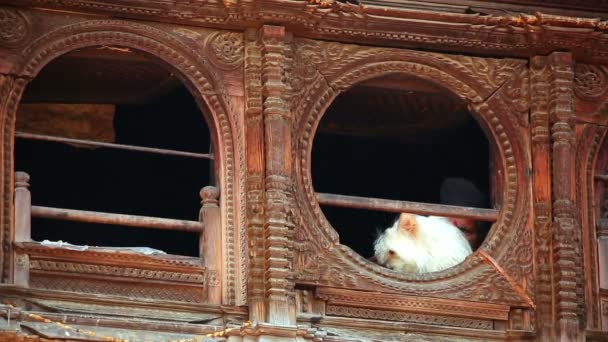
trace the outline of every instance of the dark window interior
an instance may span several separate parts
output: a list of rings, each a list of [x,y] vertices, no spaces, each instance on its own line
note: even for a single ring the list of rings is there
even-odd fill
[[[197,221],[200,205],[199,189],[210,184],[213,165],[211,160],[102,148],[91,148],[60,143],[21,139],[17,138],[15,146],[15,170],[29,172],[33,205],[180,219]],[[201,112],[188,90],[168,71],[149,58],[135,53],[101,49],[95,51],[83,50],[61,57],[47,66],[28,88],[24,97],[24,103],[110,103],[115,105],[113,120],[115,143],[209,154],[210,140],[209,130]],[[32,239],[37,241],[48,240],[95,246],[140,247],[144,246],[159,249],[171,254],[198,256],[198,235],[194,233],[39,219],[32,219]]]
[[[446,177],[464,177],[475,183],[485,195],[489,193],[489,147],[488,140],[478,124],[468,111],[464,102],[446,90],[421,80],[401,77],[395,75],[365,82],[354,87],[338,96],[321,119],[313,145],[312,158],[312,174],[315,191],[328,193],[432,203],[439,203],[439,187]],[[390,226],[398,214],[384,212],[322,206],[324,214],[340,236],[341,242],[365,257],[373,256],[373,243],[379,231]]]

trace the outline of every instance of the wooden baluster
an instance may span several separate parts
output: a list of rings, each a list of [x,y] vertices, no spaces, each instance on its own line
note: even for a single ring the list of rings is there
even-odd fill
[[[15,172],[15,206],[14,218],[15,226],[15,242],[29,242],[31,239],[31,195],[29,189],[29,175],[24,172]],[[28,287],[29,282],[29,259],[27,254],[16,254],[14,259],[13,278],[16,285]]]
[[[213,304],[221,304],[222,288],[221,289],[222,260],[221,218],[219,204],[219,188],[212,186],[206,186],[200,192],[202,206],[199,213],[199,221],[203,223],[204,228],[202,233],[200,234],[199,253],[202,263],[206,268],[208,295],[208,303]]]

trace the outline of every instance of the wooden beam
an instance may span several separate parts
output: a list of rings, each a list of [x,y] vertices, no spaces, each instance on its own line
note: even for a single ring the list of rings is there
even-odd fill
[[[373,210],[392,212],[398,213],[405,212],[422,215],[429,215],[449,217],[468,218],[484,221],[496,221],[498,217],[498,210],[445,205],[382,199],[322,193],[317,193],[317,199],[321,205],[326,205],[349,208]]]
[[[110,148],[124,150],[142,152],[166,155],[171,155],[203,159],[214,159],[213,154],[205,154],[165,149],[119,144],[101,142],[89,140],[68,138],[20,132],[16,132],[14,137],[19,138],[46,141],[85,145],[90,146]]]
[[[191,232],[201,233],[203,230],[203,223],[196,221],[179,220],[163,218],[132,215],[99,212],[68,209],[37,206],[32,206],[32,217],[60,220],[82,222],[101,224],[107,224],[134,227]]]

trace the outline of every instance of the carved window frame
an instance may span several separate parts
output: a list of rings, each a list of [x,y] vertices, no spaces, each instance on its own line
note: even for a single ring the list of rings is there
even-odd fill
[[[605,83],[607,67],[577,63],[575,67],[574,85],[576,109],[581,109],[575,114],[582,119],[580,125],[580,133],[577,138],[576,153],[576,183],[578,208],[581,216],[581,238],[585,275],[585,304],[587,325],[591,328],[608,331],[608,286],[605,268],[601,267],[605,265],[606,250],[608,219],[608,180],[606,176],[608,172],[608,104]]]
[[[40,70],[52,60],[75,49],[102,45],[119,46],[141,51],[161,60],[176,71],[177,75],[186,86],[199,106],[207,122],[214,148],[217,183],[222,190],[220,196],[222,256],[219,269],[202,271],[200,261],[195,265],[188,262],[159,260],[160,264],[177,272],[166,275],[172,277],[182,274],[188,282],[199,283],[185,293],[183,286],[167,296],[153,287],[149,291],[151,297],[158,300],[181,301],[192,303],[206,303],[206,298],[201,288],[211,286],[220,287],[220,298],[216,304],[233,305],[242,305],[246,299],[246,267],[237,267],[236,262],[245,252],[244,229],[236,224],[243,221],[244,211],[238,203],[243,196],[244,189],[238,188],[236,179],[244,174],[243,148],[243,137],[238,128],[235,110],[229,104],[223,72],[238,74],[243,61],[242,34],[205,29],[187,30],[164,28],[121,20],[86,20],[75,16],[66,24],[59,20],[48,18],[50,22],[60,23],[52,29],[41,33],[39,37],[30,36],[32,29],[29,23],[35,21],[32,17],[51,17],[56,14],[18,11],[28,29],[28,36],[18,52],[22,57],[21,62],[15,64],[10,74],[18,75],[0,94],[5,95],[2,128],[3,145],[1,158],[4,168],[1,184],[4,194],[1,214],[3,254],[2,263],[2,278],[4,282],[12,282],[15,265],[32,262],[18,258],[14,244],[14,168],[13,163],[15,116],[22,94],[29,80],[36,76]],[[151,262],[138,257],[123,257],[124,262]],[[231,53],[226,53],[227,46],[232,49]],[[94,287],[88,293],[97,293]],[[135,289],[131,292],[137,295],[139,290]],[[124,295],[130,296],[128,288]]]
[[[327,314],[395,320],[412,318],[411,314],[373,310],[389,303],[411,303],[392,308],[398,311],[415,310],[415,306],[430,308],[417,297],[432,297],[451,300],[456,307],[473,302],[495,304],[498,310],[492,319],[506,320],[505,312],[514,307],[533,309],[533,235],[529,215],[531,197],[529,192],[530,180],[525,175],[530,153],[526,150],[528,119],[528,68],[526,60],[481,58],[398,49],[369,47],[296,39],[294,45],[294,69],[290,77],[294,98],[295,123],[293,144],[296,214],[295,251],[294,264],[297,286],[314,286],[318,298],[325,300]],[[359,82],[393,73],[418,77],[442,86],[464,100],[494,146],[501,166],[496,168],[503,173],[499,180],[502,184],[502,199],[499,217],[481,247],[461,264],[441,272],[426,274],[401,274],[370,262],[339,242],[338,235],[323,215],[313,188],[310,174],[311,152],[315,131],[324,113],[338,94]],[[476,315],[464,314],[453,308],[452,314],[467,318],[458,325],[492,329],[493,324],[478,321],[479,313],[490,309],[475,308]],[[338,293],[330,289],[337,288],[357,290],[351,294]],[[422,320],[426,323],[433,318],[429,316]],[[374,295],[367,295],[364,291],[373,291]]]

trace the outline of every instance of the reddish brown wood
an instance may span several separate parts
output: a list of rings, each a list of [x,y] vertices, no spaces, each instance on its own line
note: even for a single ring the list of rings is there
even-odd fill
[[[373,210],[379,210],[398,213],[405,212],[422,215],[432,215],[450,217],[470,218],[485,221],[495,221],[498,216],[498,210],[477,208],[463,207],[435,204],[392,200],[352,196],[322,193],[316,193],[317,199],[321,205],[327,205],[340,207]]]
[[[31,218],[32,214],[31,195],[29,188],[29,180],[30,178],[28,174],[24,172],[16,172],[15,175],[15,242],[25,242],[30,241],[31,235]]]
[[[536,262],[535,266],[538,282],[536,287],[538,327],[541,333],[541,341],[551,341],[555,339],[553,308],[553,272],[551,264],[552,258],[551,213],[551,195],[550,162],[549,98],[549,84],[550,70],[547,64],[547,58],[543,56],[536,56],[531,59],[531,96],[536,100],[531,102],[531,121],[530,132],[532,144],[532,165],[534,186],[533,191],[533,202],[536,255]]]
[[[233,326],[229,342],[263,341],[449,340],[462,341],[598,341],[608,337],[608,294],[605,268],[607,228],[604,163],[598,156],[608,118],[608,27],[600,1],[588,0],[578,2],[523,0],[488,2],[461,0],[454,2],[376,1],[359,4],[332,1],[250,0],[207,1],[203,7],[186,0],[173,1],[169,9],[163,1],[123,0],[119,6],[109,1],[3,1],[0,12],[0,116],[2,124],[0,230],[3,290],[0,299],[23,300],[52,318],[98,329],[123,328],[142,340],[154,333],[184,333],[184,338]],[[46,64],[72,50],[90,46],[141,51],[169,65],[176,79],[184,82],[202,108],[214,138],[214,154],[183,154],[188,157],[213,158],[217,187],[202,190],[203,200],[198,222],[36,207],[28,214],[27,191],[23,176],[14,172],[14,137],[15,114],[24,90]],[[360,89],[392,89],[452,96],[476,118],[494,147],[490,169],[494,210],[315,193],[312,184],[310,151],[322,117],[338,95],[354,86]],[[340,243],[352,236],[340,236],[328,222],[318,204],[365,209],[473,218],[493,222],[490,234],[479,250],[457,267],[435,274],[398,274],[374,264]],[[171,256],[149,256],[105,250],[74,251],[27,242],[30,215],[50,218],[200,232],[200,259]],[[19,321],[9,328],[22,329],[32,336],[0,332],[4,339],[42,341],[45,330],[49,339],[63,338],[56,326],[26,328],[31,322],[24,313],[10,315],[0,306],[0,315]],[[363,136],[373,137],[373,130],[354,119],[348,124]],[[443,110],[428,115],[448,125],[456,114]],[[61,142],[120,148],[124,146],[61,138]],[[237,329],[247,318],[257,322],[249,328]],[[386,131],[409,126],[405,119]],[[386,75],[404,77],[408,82],[394,82]],[[176,152],[134,147],[141,152]],[[103,100],[117,90],[92,97]],[[333,127],[334,132],[349,131],[342,127]]]
[[[209,279],[208,302],[211,304],[221,304],[222,298],[222,290],[220,281],[221,277],[223,255],[221,231],[221,218],[219,204],[219,189],[212,186],[208,186],[203,188],[200,192],[202,206],[199,216],[199,220],[204,229],[200,236],[199,253],[203,264],[210,275]]]
[[[573,173],[573,155],[572,143],[574,139],[573,124],[574,117],[573,98],[573,64],[572,55],[568,53],[556,52],[547,57],[552,71],[549,88],[550,100],[549,112],[551,124],[552,142],[552,166],[551,170],[553,199],[553,244],[556,311],[557,336],[562,341],[580,340],[581,333],[580,328],[584,312],[582,305],[582,292],[583,273],[580,224],[577,220],[574,204]]]
[[[247,223],[247,234],[250,257],[249,264],[248,287],[250,318],[259,321],[265,320],[266,314],[264,274],[265,252],[263,233],[264,215],[265,163],[263,105],[261,67],[262,69],[262,53],[257,29],[248,29],[245,33],[245,75],[246,81],[245,86],[246,96],[245,107],[246,115],[245,132],[247,143],[247,204],[248,208]]]
[[[14,242],[29,242],[31,238],[31,195],[29,189],[29,175],[24,172],[15,172],[15,233]],[[15,257],[15,264],[13,268],[13,280],[15,285],[27,287],[29,284],[29,258],[27,254],[17,253]]]
[[[19,138],[55,142],[59,142],[73,144],[78,144],[88,146],[101,147],[124,150],[151,153],[165,155],[171,155],[194,158],[205,159],[213,159],[213,155],[173,150],[127,145],[101,142],[82,139],[76,139],[45,135],[20,132],[15,132],[15,137]]]
[[[37,206],[32,206],[32,217],[60,220],[81,222],[118,225],[122,226],[169,230],[192,232],[203,232],[203,226],[200,222],[152,217],[132,215],[97,212],[80,210],[57,208]]]
[[[288,105],[283,98],[288,88],[282,80],[285,66],[285,42],[287,38],[285,28],[281,26],[264,25],[259,31],[262,56],[262,93],[264,97],[263,105],[265,157],[265,210],[264,235],[265,263],[264,268],[266,308],[266,322],[278,325],[288,325],[295,324],[295,295],[293,278],[289,266],[293,257],[290,247],[293,236],[293,224],[288,213],[291,209],[292,187],[291,133],[292,117]]]

